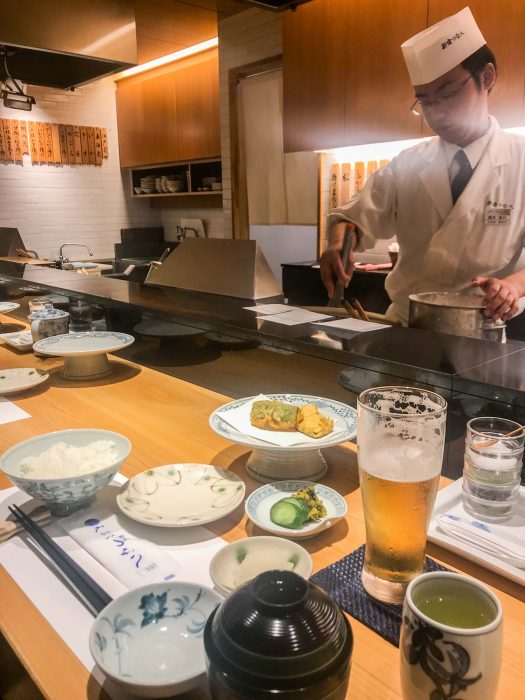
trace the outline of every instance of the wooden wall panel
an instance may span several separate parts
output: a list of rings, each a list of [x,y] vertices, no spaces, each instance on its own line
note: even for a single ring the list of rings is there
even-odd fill
[[[146,153],[144,163],[159,163],[180,160],[177,144],[178,116],[176,89],[176,83],[173,74],[165,74],[147,79],[143,83],[144,117],[143,149]]]
[[[220,156],[219,80],[218,63],[218,57],[211,60],[193,65],[176,72],[175,79],[177,102],[177,128],[178,160],[187,160]]]
[[[218,70],[218,51],[214,50],[200,55],[119,81],[117,88],[117,111],[121,167],[129,167],[196,159],[220,157],[219,85]]]
[[[300,6],[293,12],[285,12],[283,18],[283,116],[284,152],[316,150],[321,142],[324,148],[335,147],[344,144],[345,134],[345,93],[347,52],[353,49],[347,45],[347,0],[314,0]]]
[[[120,163],[122,167],[129,167],[146,163],[143,139],[144,129],[144,115],[143,82],[120,81],[117,86],[116,97]]]
[[[345,140],[340,145],[378,142],[419,137],[422,133],[422,120],[409,111],[414,99],[414,93],[400,47],[405,40],[427,27],[427,0],[350,0],[347,4],[348,9],[347,20],[348,38],[346,43],[347,61],[346,83],[344,89],[345,109]]]
[[[429,23],[432,24],[464,8],[468,4],[486,41],[495,54],[498,66],[498,79],[489,99],[490,113],[496,117],[502,127],[520,126],[525,124],[525,3],[521,0],[471,0],[467,3],[462,0],[429,0]]]

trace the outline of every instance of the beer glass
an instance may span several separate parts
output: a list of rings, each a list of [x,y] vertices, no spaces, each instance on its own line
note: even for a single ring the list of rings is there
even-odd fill
[[[368,389],[358,397],[357,423],[358,464],[366,530],[365,562],[362,572],[362,582],[366,591],[375,598],[390,603],[401,603],[409,581],[423,571],[427,530],[433,507],[441,470],[445,437],[446,401],[436,393],[417,388],[391,386]]]

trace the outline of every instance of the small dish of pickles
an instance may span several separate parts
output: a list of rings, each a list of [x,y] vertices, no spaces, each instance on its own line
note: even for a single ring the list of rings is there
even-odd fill
[[[287,537],[291,539],[309,538],[329,528],[346,515],[348,508],[343,497],[334,490],[324,485],[305,481],[284,481],[267,484],[254,491],[245,502],[245,510],[247,515],[254,524],[264,530],[273,534]]]

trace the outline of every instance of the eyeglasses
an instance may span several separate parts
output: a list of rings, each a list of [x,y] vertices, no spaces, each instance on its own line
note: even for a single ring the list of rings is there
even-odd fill
[[[416,100],[409,110],[417,116],[421,115],[422,111],[431,109],[437,105],[441,105],[447,108],[451,105],[467,83],[473,76],[469,75],[461,84],[459,87],[454,90],[438,96],[432,100],[424,98]]]

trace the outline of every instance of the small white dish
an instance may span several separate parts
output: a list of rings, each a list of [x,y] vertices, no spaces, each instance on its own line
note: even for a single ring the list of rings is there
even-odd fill
[[[212,465],[184,463],[166,465],[147,470],[131,478],[122,488],[116,499],[119,509],[127,516],[139,522],[162,527],[185,527],[212,522],[229,514],[242,503],[245,493],[245,484],[237,475],[229,471]]]
[[[143,586],[119,596],[101,611],[92,625],[89,641],[90,651],[95,661],[105,674],[131,693],[142,697],[164,698],[189,691],[205,679],[206,669],[203,633],[207,618],[222,601],[221,596],[211,589],[194,583],[176,581],[171,583],[160,583]]]
[[[20,307],[20,304],[13,302],[0,302],[0,313],[3,314],[7,314],[11,312]]]
[[[525,586],[525,569],[520,568],[489,553],[481,551],[468,543],[441,531],[439,527],[440,515],[447,514],[463,519],[508,542],[510,547],[521,547],[525,541],[525,486],[520,486],[518,499],[515,505],[514,514],[508,521],[501,523],[487,523],[471,516],[464,510],[462,493],[463,479],[460,478],[449,485],[438,491],[428,531],[428,540],[475,562],[485,568],[495,572],[520,584]]]
[[[65,361],[61,376],[67,379],[80,380],[99,378],[111,373],[112,367],[105,353],[115,351],[131,345],[134,341],[134,337],[128,334],[109,331],[89,331],[75,333],[63,334],[50,337],[37,341],[33,347],[34,351],[39,354],[64,357]]]
[[[44,382],[49,378],[49,374],[41,372],[34,368],[13,368],[9,369],[0,370],[0,395],[5,395],[23,391],[33,388]]]
[[[269,536],[254,536],[240,539],[225,546],[215,554],[210,563],[210,575],[216,587],[224,594],[229,594],[238,587],[263,572],[276,569],[293,571],[308,580],[313,570],[313,563],[310,554],[300,545],[287,539]]]
[[[28,331],[19,331],[0,334],[0,340],[2,340],[8,345],[20,351],[28,351],[32,349],[33,341],[31,331],[27,330]]]
[[[246,499],[245,510],[248,517],[255,525],[270,533],[294,539],[310,538],[331,527],[347,514],[347,504],[343,497],[333,489],[324,485],[303,481],[288,481],[268,484],[257,489]],[[276,524],[270,519],[270,509],[277,501],[290,496],[294,493],[313,485],[318,496],[326,507],[327,515],[318,521],[312,522],[308,521],[301,529],[292,529],[283,527]]]

